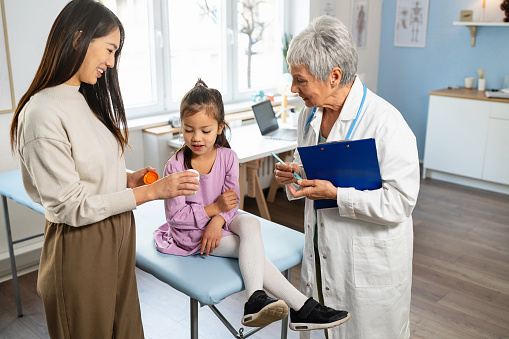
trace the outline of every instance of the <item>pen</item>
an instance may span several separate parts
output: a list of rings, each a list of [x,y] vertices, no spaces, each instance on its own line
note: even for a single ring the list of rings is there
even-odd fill
[[[275,153],[271,152],[272,156],[276,158],[275,159],[279,162],[283,164],[285,164],[285,162],[280,159]],[[296,173],[292,170],[293,175],[296,179],[301,180],[303,179]]]

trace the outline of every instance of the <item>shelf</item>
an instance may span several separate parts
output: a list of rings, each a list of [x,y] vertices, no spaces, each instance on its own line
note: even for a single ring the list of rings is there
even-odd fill
[[[469,22],[465,21],[459,22],[461,21],[456,21],[452,23],[454,24],[452,25],[465,26],[508,26],[509,28],[509,22],[487,22],[471,21]]]
[[[460,21],[456,21],[452,23],[454,24],[453,25],[461,26],[465,26],[469,28],[471,35],[471,46],[475,46],[476,35],[477,31],[477,27],[483,27],[481,26],[490,27],[502,27],[504,26],[509,27],[509,22],[488,22]]]

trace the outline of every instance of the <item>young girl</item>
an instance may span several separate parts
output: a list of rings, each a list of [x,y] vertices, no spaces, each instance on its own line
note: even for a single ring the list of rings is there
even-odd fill
[[[238,258],[241,272],[249,298],[245,305],[242,324],[246,326],[263,326],[285,317],[288,313],[288,305],[292,308],[290,328],[294,330],[307,330],[334,327],[344,322],[350,317],[347,312],[334,310],[321,305],[312,298],[308,299],[288,282],[278,270],[265,256],[259,221],[256,217],[237,211],[239,188],[239,168],[237,156],[231,149],[225,135],[224,109],[221,95],[217,89],[209,89],[200,78],[193,88],[185,95],[181,103],[180,112],[185,145],[170,158],[166,165],[164,176],[193,168],[200,173],[200,188],[195,196],[179,197],[165,200],[165,209],[167,222],[154,232],[156,245],[159,251],[170,254],[185,255],[199,254]],[[273,299],[267,295],[264,288],[270,293],[283,300]]]

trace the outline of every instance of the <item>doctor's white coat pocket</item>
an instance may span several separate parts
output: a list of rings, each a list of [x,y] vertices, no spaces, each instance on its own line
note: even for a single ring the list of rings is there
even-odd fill
[[[409,272],[410,266],[408,262],[408,251],[404,236],[390,239],[378,239],[359,237],[353,237],[353,249],[354,259],[353,257],[355,287],[379,287],[396,286],[406,281],[409,277]]]

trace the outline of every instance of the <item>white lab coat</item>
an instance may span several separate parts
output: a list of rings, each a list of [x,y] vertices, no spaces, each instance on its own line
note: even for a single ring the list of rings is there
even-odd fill
[[[368,90],[361,115],[351,139],[375,138],[382,180],[382,188],[371,191],[361,191],[350,188],[338,188],[337,197],[338,208],[317,210],[318,245],[320,258],[323,296],[325,305],[351,312],[351,319],[344,324],[329,331],[329,339],[374,339],[410,338],[409,318],[411,294],[413,243],[413,224],[411,215],[416,202],[419,189],[419,163],[415,137],[398,110],[381,98]],[[305,244],[301,276],[301,292],[311,297],[315,286],[315,258],[313,237],[315,225],[313,202],[306,198],[304,222],[305,232]],[[363,93],[362,83],[356,78],[342,110],[326,141],[344,140],[360,106]],[[312,108],[306,108],[300,113],[298,129],[298,146],[317,145],[323,109],[318,107],[306,130],[305,125],[311,115]],[[294,154],[294,162],[302,166],[297,149]],[[309,332],[303,332],[300,338],[309,338]],[[288,198],[293,199],[292,195],[287,191]]]

